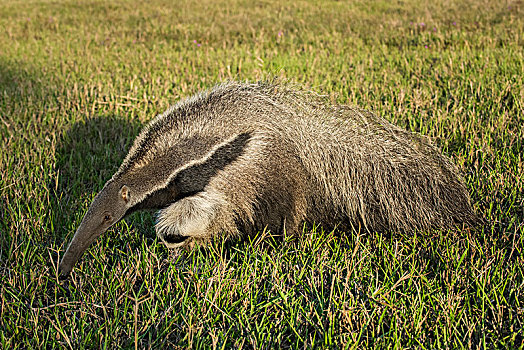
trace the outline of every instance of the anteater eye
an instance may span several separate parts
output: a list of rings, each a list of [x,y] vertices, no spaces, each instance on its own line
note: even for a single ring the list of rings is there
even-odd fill
[[[110,221],[111,220],[111,216],[108,214],[107,213],[104,217],[104,221]]]

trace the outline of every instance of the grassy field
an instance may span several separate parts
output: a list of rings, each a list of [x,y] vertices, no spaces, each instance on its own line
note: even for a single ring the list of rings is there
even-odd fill
[[[520,1],[441,1],[422,6],[419,1],[305,1],[284,3],[268,1],[180,1],[175,5],[167,1],[35,1],[7,0],[0,2],[0,273],[0,344],[4,349],[47,348],[342,348],[523,348],[524,315],[524,3]],[[481,232],[430,232],[416,235],[309,232],[298,238],[275,236],[266,233],[238,242],[217,241],[207,247],[180,254],[168,251],[155,237],[153,214],[136,214],[119,223],[89,249],[66,282],[57,280],[57,263],[94,195],[116,170],[143,124],[178,100],[226,79],[257,80],[270,75],[283,77],[329,96],[334,101],[369,108],[400,126],[429,136],[462,170],[476,210],[490,222]]]

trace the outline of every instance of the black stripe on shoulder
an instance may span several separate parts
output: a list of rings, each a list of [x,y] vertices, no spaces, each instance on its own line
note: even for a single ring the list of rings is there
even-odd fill
[[[233,162],[244,153],[246,147],[251,137],[250,133],[242,133],[230,142],[222,146],[215,151],[212,156],[202,163],[190,167],[181,171],[172,182],[178,190],[180,195],[194,194],[203,190],[210,181],[219,171],[224,169],[229,164]]]
[[[182,198],[194,195],[199,192],[203,191],[206,186],[217,173],[242,155],[251,137],[251,133],[243,133],[238,135],[232,140],[218,148],[208,159],[201,163],[197,163],[179,172],[170,182],[166,187],[157,190],[148,195],[145,199],[128,210],[127,214],[144,209],[161,209]]]

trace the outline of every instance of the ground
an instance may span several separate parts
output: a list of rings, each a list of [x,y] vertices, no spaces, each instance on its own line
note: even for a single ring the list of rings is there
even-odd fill
[[[524,320],[524,130],[524,66],[524,5],[523,1],[444,0],[424,5],[417,1],[307,1],[289,2],[222,0],[179,1],[31,1],[7,0],[0,2],[0,134],[0,295],[0,343],[3,348],[268,348],[358,347],[399,348],[522,348]],[[176,101],[226,79],[255,80],[271,76],[281,77],[328,96],[334,101],[370,109],[404,128],[427,135],[457,164],[463,174],[476,211],[488,221],[479,232],[468,230],[409,234],[368,234],[309,231],[297,238],[262,233],[245,241],[222,242],[176,255],[160,244],[153,231],[154,216],[148,213],[135,214],[114,227],[86,252],[67,282],[57,279],[57,263],[93,197],[118,167],[142,125]]]

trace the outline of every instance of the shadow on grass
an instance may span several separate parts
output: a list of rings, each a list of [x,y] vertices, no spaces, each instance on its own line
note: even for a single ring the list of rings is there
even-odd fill
[[[56,151],[56,167],[59,174],[55,192],[53,197],[52,216],[56,246],[60,251],[60,257],[64,252],[94,197],[118,169],[142,127],[141,122],[119,115],[101,115],[74,123],[71,128],[63,133]],[[94,242],[86,251],[81,260],[88,266],[95,264],[96,268],[102,268],[106,265],[110,271],[121,262],[126,260],[129,254],[133,254],[141,250],[145,237],[147,240],[146,245],[152,244],[155,239],[153,217],[152,213],[147,211],[133,214],[111,228]],[[56,255],[55,260],[60,260]]]
[[[0,90],[7,98],[0,100],[0,106],[2,109],[3,117],[10,121],[14,116],[7,107],[23,102],[29,98],[34,98],[38,99],[52,93],[45,87],[47,81],[42,77],[40,73],[35,70],[31,67],[23,63],[11,60],[6,60],[0,56]]]
[[[59,173],[59,179],[55,194],[56,204],[53,217],[55,230],[55,237],[65,239],[71,238],[76,225],[87,210],[88,205],[96,194],[118,169],[134,139],[140,130],[141,125],[137,120],[133,120],[117,115],[102,115],[76,122],[70,129],[63,133],[56,151],[56,166]]]

